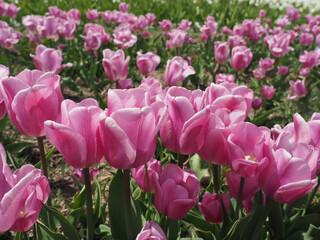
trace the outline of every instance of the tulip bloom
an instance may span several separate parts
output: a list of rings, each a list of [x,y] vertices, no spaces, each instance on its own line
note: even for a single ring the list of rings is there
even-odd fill
[[[125,26],[121,26],[123,27],[117,27],[114,31],[114,35],[113,33],[114,38],[113,40],[114,42],[119,48],[126,49],[133,46],[136,42],[137,41],[137,37],[134,35],[132,33],[129,27]]]
[[[26,69],[15,77],[11,77],[4,79],[0,82],[0,87],[9,117],[11,121],[20,133],[30,136],[39,137],[44,135],[44,127],[43,123],[47,120],[56,120],[60,111],[60,104],[63,99],[60,87],[60,77],[52,73],[53,72],[44,73],[38,70],[32,70]]]
[[[231,83],[234,82],[234,76],[231,74],[217,74],[215,80],[217,85],[218,84],[223,83],[223,82],[227,82]]]
[[[191,170],[183,170],[179,167],[173,164],[167,164],[160,175],[159,180],[154,176],[155,188],[154,204],[158,211],[172,219],[177,220],[183,218],[187,213],[199,200],[197,196],[199,190],[200,184],[198,179],[195,173]]]
[[[167,239],[165,234],[161,228],[157,223],[149,221],[147,221],[144,226],[143,228],[138,235],[137,234],[136,240],[146,240],[150,239],[159,240],[165,240]]]
[[[43,176],[41,170],[37,169],[33,166],[28,164],[17,170],[12,175],[12,173],[6,161],[6,154],[2,145],[0,143],[0,183],[1,181],[0,190],[0,234],[5,232],[8,230],[21,232],[26,231],[36,222],[42,207],[42,203],[46,202],[49,196],[50,190],[49,184],[47,178]]]
[[[99,122],[99,144],[108,163],[112,166],[119,169],[127,169],[140,166],[148,162],[155,152],[157,140],[157,135],[161,124],[166,113],[166,108],[163,102],[160,101],[150,104],[150,99],[146,90],[139,88],[126,90],[109,90],[108,95],[108,110],[101,113]]]
[[[0,90],[0,119],[2,119],[6,113],[6,109],[2,93],[1,92]],[[0,82],[2,78],[7,78],[9,74],[9,69],[3,65],[0,64]]]
[[[45,121],[45,134],[47,138],[59,151],[70,165],[75,168],[89,168],[99,163],[102,159],[102,154],[97,144],[97,133],[100,113],[104,110],[99,108],[98,102],[93,99],[86,99],[79,103],[76,103],[71,100],[65,99],[61,105],[61,118],[59,122],[49,121]]]
[[[138,67],[141,73],[146,76],[154,72],[154,71],[159,64],[160,62],[160,57],[157,55],[150,52],[143,54],[139,52],[137,53],[136,62]]]
[[[272,99],[276,90],[273,86],[262,85],[264,86],[261,89],[261,94],[262,98],[268,99]]]
[[[297,80],[295,81],[291,80],[290,82],[291,90],[293,95],[292,96],[288,95],[288,99],[297,99],[306,96],[307,92],[307,90],[306,85],[304,80]]]
[[[100,15],[100,11],[99,13],[96,9],[91,9],[93,10],[88,10],[86,13],[86,15],[88,19],[88,20],[93,21],[99,20],[98,19]]]
[[[230,212],[229,206],[230,204],[230,198],[229,194],[225,193],[221,194],[215,194],[205,193],[203,197],[202,202],[198,204],[200,212],[202,213],[208,223],[219,223],[223,222],[223,213],[221,201],[220,197],[221,197],[225,208],[228,213]]]
[[[266,57],[268,58],[260,59],[259,62],[259,67],[260,67],[266,71],[267,71],[271,70],[273,65],[275,61],[275,59],[273,59]]]
[[[170,20],[164,20],[160,22],[159,23],[160,27],[161,26],[162,31],[167,32],[170,30],[172,24]]]
[[[228,43],[224,42],[215,42],[214,55],[215,53],[215,60],[220,64],[224,63],[228,61],[230,51]]]
[[[172,59],[167,61],[167,62],[164,74],[164,80],[165,82],[168,86],[181,85],[184,79],[190,75],[195,74],[195,71],[193,67],[188,65],[187,61],[186,61],[181,57],[175,57]]]
[[[63,67],[72,67],[72,63],[62,64],[62,54],[60,50],[53,49],[51,48],[47,48],[43,45],[38,45],[36,49],[36,55],[30,55],[32,58],[35,64],[36,68],[37,69],[44,72],[49,71],[51,71],[55,73],[55,74],[59,74]]]
[[[284,76],[285,75],[288,73],[288,67],[286,66],[278,66],[277,69],[277,74]]]
[[[295,50],[293,48],[289,46],[291,38],[290,34],[286,33],[278,33],[280,34],[273,35],[269,35],[264,38],[264,42],[265,44],[269,49],[274,57],[281,57],[285,55],[290,51],[291,51]]]
[[[262,107],[263,102],[261,98],[254,98],[252,101],[252,108],[256,110],[260,109],[261,105]]]
[[[132,169],[132,176],[133,178],[141,189],[146,192],[152,192],[154,187],[153,175],[155,174],[158,179],[162,171],[162,167],[160,161],[157,160],[153,158],[152,158],[147,162],[148,178],[148,183],[146,174],[145,167],[144,165]],[[149,184],[149,189],[148,187]]]
[[[237,46],[232,49],[232,54],[230,63],[231,67],[237,71],[240,71],[248,67],[253,57],[252,53],[250,49],[243,46]]]
[[[103,61],[103,67],[107,76],[109,80],[114,81],[122,80],[126,78],[128,74],[128,65],[130,58],[128,55],[126,59],[123,50],[118,50],[115,52],[109,49],[105,49],[103,52],[103,58],[102,63]]]

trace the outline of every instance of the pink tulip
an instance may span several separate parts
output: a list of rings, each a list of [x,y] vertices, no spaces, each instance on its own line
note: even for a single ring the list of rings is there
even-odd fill
[[[4,100],[9,117],[11,121],[20,133],[30,136],[39,137],[44,135],[44,127],[43,123],[47,120],[56,120],[60,111],[60,104],[63,99],[60,87],[60,77],[51,72],[45,73],[38,70],[32,70],[26,69],[15,77],[11,77],[4,79],[0,82],[0,87]]]
[[[242,200],[248,200],[252,198],[259,189],[258,183],[256,178],[255,177],[253,178],[245,178],[242,193]],[[231,173],[227,172],[226,175],[227,184],[229,188],[230,194],[233,198],[238,199],[239,191],[240,186],[241,176],[232,172]]]
[[[317,46],[320,46],[320,32],[316,37],[316,38],[315,42]]]
[[[231,74],[217,74],[215,80],[217,85],[218,84],[223,83],[223,82],[227,82],[231,83],[234,82],[234,76]]]
[[[19,42],[19,41],[22,37],[23,36],[22,33],[16,31],[12,28],[8,26],[1,26],[0,24],[0,47],[2,47],[8,49],[12,48],[15,44]],[[0,23],[2,22],[1,20]]]
[[[183,19],[179,24],[178,29],[185,31],[189,30],[191,25],[192,25],[192,22],[186,19]]]
[[[73,175],[83,184],[85,184],[85,180],[84,175],[82,169],[78,168],[74,168],[74,170]],[[99,169],[89,169],[90,179],[90,181],[93,181],[94,177],[98,176],[100,172]]]
[[[215,59],[219,64],[226,63],[228,60],[230,51],[228,43],[224,42],[215,42],[215,50],[214,48]]]
[[[156,16],[152,13],[147,13],[146,16],[147,21],[148,25],[154,25],[156,18]]]
[[[304,80],[297,80],[295,81],[291,80],[290,82],[291,90],[293,95],[292,96],[288,95],[288,99],[297,99],[306,96],[307,92],[307,90],[306,85]]]
[[[166,108],[163,102],[159,101],[150,105],[150,99],[147,92],[143,89],[137,87],[136,89],[122,90],[109,90],[108,95],[108,109],[100,115],[99,136],[99,144],[108,163],[112,166],[119,169],[126,169],[138,167],[148,162],[155,152],[158,132],[161,124],[166,113]]]
[[[55,41],[59,40],[58,21],[54,16],[49,16],[44,19],[43,25],[39,25],[38,24],[37,29],[41,36],[42,36],[48,39],[52,39]]]
[[[141,73],[146,76],[154,72],[157,66],[159,65],[160,61],[160,57],[157,55],[150,52],[143,54],[140,52],[138,52],[137,55],[136,59],[137,65]]]
[[[233,48],[237,46],[245,46],[245,47],[247,46],[246,41],[240,36],[236,35],[234,36],[229,36],[228,40],[228,44]]]
[[[118,89],[129,89],[133,87],[132,83],[131,78],[127,78],[127,79],[118,80]]]
[[[308,46],[313,42],[314,38],[314,36],[310,33],[301,33],[299,37],[299,43],[303,46]]]
[[[123,2],[119,4],[119,10],[124,13],[128,12],[129,4]]]
[[[70,9],[67,13],[69,19],[71,19],[77,22],[78,23],[80,22],[81,18],[81,12],[77,9]]]
[[[311,146],[308,146],[301,143],[290,151],[283,148],[277,149],[269,158],[269,165],[259,176],[259,184],[262,190],[268,195],[280,203],[290,203],[304,196],[317,185],[316,168],[319,154],[319,150]]]
[[[6,14],[9,16],[7,17],[14,18],[16,17],[18,13],[21,8],[19,6],[17,9],[16,5],[13,4],[9,4],[7,10],[6,9]]]
[[[276,22],[278,26],[282,29],[286,28],[287,26],[291,24],[291,23],[287,16],[280,16],[277,20]]]
[[[160,161],[157,160],[153,158],[152,158],[147,162],[148,180],[146,175],[145,166],[143,165],[132,169],[132,176],[133,178],[141,189],[146,192],[153,192],[154,186],[154,182],[153,177],[154,173],[158,179],[162,171],[162,167]]]
[[[265,155],[265,151],[269,148],[270,132],[268,128],[262,127],[258,127],[253,124],[246,122],[237,124],[233,129],[232,127],[231,133],[228,138],[228,142],[229,154],[228,160],[233,172],[234,172],[245,178],[251,178],[257,176],[268,164],[268,159]]]
[[[0,234],[6,232],[7,230],[23,232],[28,230],[36,221],[42,207],[42,203],[46,202],[49,196],[50,190],[49,184],[47,178],[43,176],[41,170],[35,168],[31,165],[26,165],[12,173],[6,161],[6,154],[2,145],[0,143],[0,183],[1,181],[0,190]]]
[[[268,99],[272,99],[276,90],[273,86],[262,85],[264,86],[261,89],[261,94],[262,98]]]
[[[168,48],[172,48],[174,47],[178,48],[182,47],[186,40],[187,34],[186,30],[174,29],[169,33],[170,39],[171,40],[167,40],[166,45]]]
[[[201,99],[203,94],[201,90],[190,91],[181,87],[172,87],[168,89],[165,99],[165,102],[168,107],[168,113],[163,123],[160,128],[160,137],[164,146],[171,151],[184,154],[191,154],[197,152],[204,142],[205,130],[207,128],[207,124],[209,124],[210,114],[210,107],[202,108],[201,103]],[[215,120],[220,121],[220,125],[223,124],[220,119]]]
[[[144,78],[142,79],[141,84],[139,87],[144,89],[149,92],[150,98],[150,102],[151,104],[159,99],[164,98],[164,93],[163,94],[162,86],[158,79],[150,76],[146,78]],[[163,97],[159,97],[162,96],[163,96]]]
[[[130,58],[128,55],[125,59],[125,55],[123,50],[118,50],[115,52],[109,49],[105,49],[103,52],[103,59],[102,61],[104,70],[109,80],[114,81],[122,80],[126,78],[128,74],[128,65]]]
[[[316,66],[320,65],[320,52],[319,50],[316,50],[312,51],[304,51],[302,55],[299,56],[299,60],[303,67],[306,68],[312,68]]]
[[[260,109],[261,105],[262,107],[263,102],[261,98],[254,98],[252,101],[252,108],[256,110]]]
[[[198,179],[195,173],[191,170],[183,170],[179,167],[173,164],[167,164],[160,175],[159,180],[154,176],[155,188],[154,204],[158,211],[163,214],[167,216],[171,219],[177,220],[183,218],[187,213],[198,201],[197,195],[199,190],[200,184]]]
[[[310,69],[308,68],[303,68],[299,70],[299,74],[304,77],[308,77],[310,74]]]
[[[6,109],[3,96],[1,90],[0,92],[0,119],[1,119],[5,116],[6,112]],[[0,82],[3,79],[8,77],[9,73],[9,69],[3,65],[0,64]]]
[[[265,76],[265,69],[264,69],[260,67],[258,68],[254,70],[253,69],[253,74],[256,79],[260,80],[264,78]]]
[[[278,74],[283,76],[287,74],[288,72],[288,67],[286,66],[278,66],[277,68],[277,72]]]
[[[260,18],[264,18],[266,15],[266,10],[262,9],[259,11],[259,16]]]
[[[68,20],[70,21],[65,21],[59,30],[60,33],[62,37],[66,39],[66,40],[70,40],[74,38],[75,34],[75,33],[77,26],[76,22],[73,20]]]
[[[286,15],[289,19],[293,21],[297,21],[299,19],[300,15],[298,9],[297,9],[293,7],[288,7],[286,11]]]
[[[218,24],[214,19],[212,16],[207,16],[206,20],[204,24],[200,29],[202,33],[201,36],[202,40],[206,41],[210,38],[211,42],[213,40],[217,32],[218,28]]]
[[[118,47],[124,49],[126,49],[133,46],[137,40],[137,37],[131,33],[131,31],[127,26],[123,26],[121,27],[117,27],[114,31],[113,37],[114,35],[114,40],[113,40]]]
[[[166,32],[170,30],[172,24],[170,20],[166,20],[166,19],[164,20],[160,22],[159,23],[160,27],[161,26],[162,31],[165,31]]]
[[[35,64],[36,68],[37,69],[44,72],[49,71],[56,73],[54,74],[59,74],[62,68],[67,67],[72,67],[72,63],[62,64],[62,54],[60,50],[58,50],[51,48],[47,48],[43,45],[38,45],[36,49],[36,55],[30,55],[32,58]]]
[[[230,62],[231,67],[237,71],[240,71],[248,67],[251,62],[253,56],[251,51],[250,48],[247,48],[243,46],[237,46],[232,49],[231,61]]]
[[[167,61],[167,62],[164,74],[164,81],[168,86],[181,85],[184,79],[190,75],[195,74],[195,71],[193,67],[188,65],[187,61],[186,61],[181,57],[175,57],[172,59]]]
[[[215,194],[205,193],[203,196],[202,202],[198,204],[200,212],[202,213],[205,218],[207,222],[215,224],[218,223],[222,223],[223,221],[223,213],[221,201],[222,198],[222,200],[225,208],[228,213],[230,212],[229,208],[230,202],[230,198],[229,194],[225,193],[221,194]]]
[[[88,19],[88,20],[93,21],[99,20],[98,19],[100,15],[100,11],[99,13],[96,9],[91,9],[93,10],[88,10],[86,13],[86,15]]]
[[[265,44],[269,49],[274,57],[281,57],[285,55],[290,51],[291,51],[295,50],[293,48],[289,46],[291,38],[290,34],[278,33],[280,34],[273,35],[269,35],[264,38],[264,42]]]
[[[144,226],[143,228],[138,235],[137,234],[136,240],[147,240],[151,239],[158,240],[165,240],[167,239],[165,234],[161,228],[157,223],[149,221],[147,221]]]
[[[68,99],[61,102],[61,119],[59,122],[49,121],[45,121],[45,134],[47,138],[59,151],[64,157],[68,164],[75,168],[86,168],[91,167],[99,163],[102,159],[101,149],[97,145],[97,134],[99,122],[99,115],[102,111],[99,107],[98,102],[93,99],[86,99],[79,103],[76,103]]]
[[[259,67],[260,67],[266,71],[267,71],[271,70],[275,61],[275,59],[273,59],[266,57],[268,58],[260,59],[259,62]]]

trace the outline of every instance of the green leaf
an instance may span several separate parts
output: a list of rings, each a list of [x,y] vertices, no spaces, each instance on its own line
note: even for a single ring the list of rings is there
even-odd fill
[[[97,235],[101,235],[104,234],[102,235],[108,234],[106,235],[111,235],[111,228],[109,226],[102,224],[100,224],[98,228],[95,230],[95,234]]]
[[[53,208],[45,205],[46,204],[41,205],[51,214],[56,218],[58,219],[60,223],[64,233],[67,238],[72,239],[80,239],[80,236],[79,236],[77,231],[73,225],[63,216],[60,212]]]
[[[271,232],[273,233],[272,237],[273,237],[276,239],[280,239],[284,238],[285,234],[285,230],[284,225],[282,214],[282,210],[281,206],[279,202],[275,202],[272,207],[269,213],[269,216],[270,226],[273,231]]]
[[[208,168],[207,163],[203,160],[202,160],[198,154],[194,154],[190,159],[189,164],[190,164],[190,168],[196,173],[199,180],[200,181],[208,172]]]
[[[79,193],[73,200],[69,205],[70,207],[74,209],[81,208],[84,206],[86,201],[85,196],[85,186],[83,186],[83,187]]]
[[[23,232],[16,232],[16,237],[15,235],[14,240],[23,240]],[[0,237],[0,239],[1,239],[1,238]]]
[[[116,239],[130,240],[135,238],[140,231],[142,227],[142,222],[140,210],[131,198],[131,210],[128,214],[126,211],[126,202],[124,188],[124,175],[122,171],[118,170],[111,183],[109,189],[109,216],[111,228],[113,237]]]
[[[37,223],[39,227],[38,230],[38,239],[45,240],[67,240],[69,239],[65,236],[59,233],[54,232],[47,227],[47,226],[42,223],[38,221]]]
[[[101,188],[99,183],[96,178],[94,179],[96,186],[97,194],[97,198],[95,200],[95,206],[93,210],[94,225],[96,222],[97,224],[97,222],[101,216]]]
[[[320,229],[311,224],[309,227],[308,231],[304,234],[303,235],[305,240],[311,240],[320,239]]]
[[[34,146],[34,142],[19,142],[17,143],[13,143],[9,144],[6,146],[6,150],[10,152],[12,154],[16,154],[20,153],[24,150],[32,146]]]
[[[180,235],[180,231],[181,231],[179,223],[181,221],[177,220],[174,220],[170,219],[169,224],[167,235],[167,240],[174,240],[179,239],[178,236]]]
[[[185,221],[189,223],[194,225],[197,228],[203,231],[211,231],[212,229],[212,224],[209,223],[205,220],[200,212],[195,211],[194,207],[193,209],[191,209],[183,219]]]
[[[75,227],[77,226],[80,220],[81,216],[83,213],[83,208],[79,208],[75,209],[71,211],[70,212],[67,217],[67,220]]]

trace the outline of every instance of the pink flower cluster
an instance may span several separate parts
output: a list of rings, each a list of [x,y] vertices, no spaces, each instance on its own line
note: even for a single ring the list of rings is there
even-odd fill
[[[0,21],[0,47],[6,48],[8,49],[12,48],[15,44],[17,44],[22,37],[23,36],[21,32],[16,31],[12,28],[5,22],[4,21]]]

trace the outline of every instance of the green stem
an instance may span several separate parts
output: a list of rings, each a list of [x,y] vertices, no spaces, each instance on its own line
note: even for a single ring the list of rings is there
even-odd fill
[[[236,208],[234,218],[234,220],[237,220],[239,217],[239,211],[241,206],[242,208],[242,196],[243,190],[245,179],[244,177],[241,177],[239,189],[238,195]]]
[[[127,227],[126,232],[127,230],[128,236],[131,236],[133,232],[132,230],[132,226],[130,222],[131,214],[131,199],[130,182],[130,169],[125,169],[123,170],[124,174],[124,184],[125,202],[125,207],[127,215],[126,219],[127,223],[126,225]]]
[[[87,214],[87,240],[93,240],[94,235],[93,232],[93,227],[94,229],[93,222],[93,212],[92,199],[91,186],[91,182],[90,177],[89,168],[85,168],[84,167],[83,172],[85,183],[86,196]]]
[[[313,200],[319,188],[319,180],[318,183],[316,187],[314,188],[310,197],[302,214],[302,216],[305,216],[308,211]]]
[[[267,205],[262,215],[261,214],[257,224],[255,228],[255,230],[253,234],[251,239],[254,240],[258,239],[261,233],[261,230],[266,220],[270,210],[271,210],[272,206],[273,206],[274,200],[270,198],[268,198],[267,201]]]
[[[48,171],[47,167],[45,154],[43,141],[43,137],[37,137],[38,146],[39,146],[40,157],[42,168],[43,173],[48,179]]]
[[[166,222],[164,229],[164,233],[167,235],[168,230],[170,222],[170,220],[171,220],[168,216]]]
[[[178,160],[178,166],[183,169],[184,157],[184,155],[179,153],[178,154],[177,156]]]
[[[239,72],[237,71],[236,70],[235,78],[234,82],[237,83],[238,83],[238,76]]]
[[[219,181],[220,182],[219,170],[219,166],[215,164],[212,164],[213,172],[214,185],[214,189],[217,194],[219,193],[220,185]]]
[[[148,190],[146,194],[147,194],[148,202],[148,207],[145,218],[146,218],[147,221],[148,219],[150,214],[151,202],[151,196],[152,188],[150,192],[149,185],[148,170],[147,164],[145,164],[145,171],[146,175],[147,187]]]

